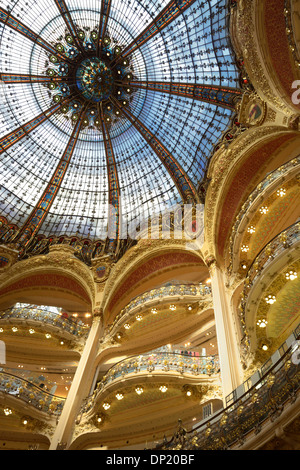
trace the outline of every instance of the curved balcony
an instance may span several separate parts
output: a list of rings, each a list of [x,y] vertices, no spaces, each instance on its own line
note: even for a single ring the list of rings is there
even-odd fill
[[[58,397],[46,392],[36,385],[24,379],[0,369],[0,393],[21,401],[31,406],[40,411],[52,416],[59,416],[63,408],[65,400],[64,398]]]
[[[153,378],[156,374],[162,380],[167,380],[173,375],[175,379],[179,376],[193,381],[197,378],[208,381],[211,377],[218,378],[220,370],[218,356],[192,356],[184,354],[171,352],[154,352],[128,358],[111,367],[106,374],[98,384],[92,396],[88,398],[82,410],[82,414],[87,413],[93,409],[96,403],[105,393],[111,384],[124,382],[124,379],[128,381],[141,379],[144,374],[150,374]]]
[[[255,189],[249,196],[243,205],[235,220],[232,230],[229,246],[229,261],[228,272],[237,271],[239,268],[240,256],[240,245],[242,241],[242,237],[245,232],[250,221],[254,214],[265,199],[272,194],[277,187],[290,180],[299,174],[300,162],[300,155],[270,173]]]
[[[68,318],[65,318],[59,314],[40,308],[32,308],[32,306],[26,306],[22,307],[12,307],[0,313],[0,323],[15,323],[13,324],[21,323],[22,325],[26,324],[29,326],[47,326],[66,333],[74,338],[75,337],[82,338],[87,336],[89,329],[83,325]]]
[[[114,322],[106,328],[105,335],[110,335],[115,333],[138,313],[142,310],[144,313],[147,309],[155,314],[158,306],[163,303],[172,302],[179,302],[190,303],[192,304],[200,300],[209,301],[213,300],[212,299],[211,287],[201,284],[174,284],[176,285],[164,286],[153,289],[133,299],[115,318]]]
[[[290,264],[294,258],[298,258],[298,254],[300,238],[300,223],[296,223],[281,233],[265,246],[257,256],[250,267],[246,276],[240,306],[240,320],[245,334],[248,335],[247,330],[253,326],[255,321],[254,314],[252,320],[246,318],[247,312],[251,310],[253,315],[254,310],[248,308],[252,298],[257,302],[266,286],[267,282],[265,272],[271,280],[274,271],[279,271]]]
[[[157,446],[155,450],[196,450],[259,449],[263,444],[263,430],[267,430],[268,422],[272,423],[282,415],[285,410],[296,417],[299,412],[299,407],[295,403],[299,394],[300,384],[300,363],[299,358],[300,330],[298,326],[288,341],[282,345],[281,350],[285,351],[280,358],[267,368],[266,372],[262,374],[260,378],[253,377],[253,385],[244,393],[237,398],[237,390],[233,394],[234,398],[229,406],[204,420],[191,430],[187,431],[180,422],[177,430],[172,438]]]

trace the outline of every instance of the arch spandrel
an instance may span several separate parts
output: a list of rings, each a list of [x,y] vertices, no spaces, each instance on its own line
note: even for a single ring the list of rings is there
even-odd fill
[[[279,126],[264,125],[259,127],[249,128],[230,145],[219,150],[215,155],[209,168],[208,177],[211,181],[208,188],[205,209],[205,230],[206,250],[205,257],[209,252],[223,262],[224,252],[235,216],[246,198],[260,181],[270,172],[297,155],[299,147],[299,136],[298,132]]]
[[[71,247],[65,246],[54,246],[48,255],[44,256],[38,256],[21,261],[13,265],[0,276],[0,304],[2,310],[11,306],[16,302],[28,302],[62,306],[68,309],[76,311],[92,311],[94,302],[95,290],[94,281],[91,273],[88,267],[74,256]]]
[[[293,92],[292,87],[293,82],[300,79],[300,72],[298,62],[293,50],[293,45],[288,30],[287,19],[284,13],[286,2],[282,0],[271,0],[267,2],[244,0],[237,3],[237,10],[232,21],[235,23],[233,29],[234,34],[233,41],[237,53],[243,61],[250,79],[256,91],[261,97],[265,101],[288,116],[300,113],[300,103],[293,103],[292,96]]]
[[[186,242],[179,240],[169,240],[164,242],[152,240],[141,240],[136,247],[129,250],[119,262],[113,268],[106,284],[103,297],[103,305],[105,321],[107,321],[112,312],[119,309],[135,296],[161,284],[183,275],[191,277],[191,280],[207,276],[208,272],[202,257],[200,251],[189,250]]]

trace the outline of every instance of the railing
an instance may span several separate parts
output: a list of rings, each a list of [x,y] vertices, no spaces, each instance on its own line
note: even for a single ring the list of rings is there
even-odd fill
[[[190,301],[198,299],[202,297],[211,299],[212,293],[211,289],[209,286],[201,284],[182,284],[159,287],[146,292],[143,294],[136,297],[124,308],[120,312],[116,317],[112,325],[109,326],[105,331],[105,335],[111,334],[112,330],[117,326],[119,326],[127,320],[138,307],[146,308],[147,304],[158,302],[164,299],[168,300],[173,297],[184,297]],[[151,305],[152,307],[156,305]]]
[[[38,308],[34,308],[30,307],[13,307],[6,310],[0,313],[0,321],[3,320],[18,319],[29,320],[43,323],[51,326],[58,327],[62,330],[67,332],[75,336],[82,337],[88,334],[89,329],[82,324],[71,319],[65,318],[59,314],[46,310]]]
[[[300,159],[300,155],[275,170],[266,177],[254,190],[249,196],[246,201],[243,205],[240,211],[235,220],[233,227],[229,245],[230,264],[228,268],[228,272],[231,273],[233,268],[233,255],[234,240],[236,235],[239,231],[239,227],[245,215],[249,209],[260,196],[264,192],[276,182],[276,180],[282,179],[285,174],[290,173],[295,174],[298,168],[299,172]]]
[[[294,333],[295,341],[275,364],[245,393],[229,406],[205,420],[189,432],[180,423],[178,429],[172,438],[158,446],[157,449],[168,450],[176,449],[185,450],[222,450],[243,445],[248,434],[252,432],[256,435],[262,431],[263,425],[267,420],[273,421],[281,415],[287,402],[295,403],[300,386],[300,362],[299,343],[300,333],[299,328]]]
[[[300,223],[297,222],[279,234],[264,247],[256,257],[250,267],[246,276],[240,305],[242,325],[242,328],[245,329],[245,312],[249,293],[256,280],[260,277],[261,273],[271,262],[275,258],[287,249],[291,247],[300,240]]]
[[[56,416],[60,415],[64,405],[65,399],[61,397],[58,397],[44,391],[36,385],[24,379],[12,374],[6,372],[2,369],[0,369],[0,392],[16,398],[32,406],[40,411]]]
[[[220,369],[218,356],[191,356],[187,353],[161,352],[156,352],[131,357],[126,359],[111,367],[101,381],[98,383],[93,395],[86,400],[82,413],[88,412],[94,405],[98,397],[108,385],[121,377],[132,377],[141,372],[155,373],[159,371],[163,372],[167,372],[171,371],[182,374],[187,374],[195,376],[204,375],[209,376],[219,374]]]
[[[287,38],[289,43],[289,47],[294,59],[296,67],[300,67],[300,51],[298,43],[295,38],[296,38],[296,28],[294,29],[293,21],[292,17],[293,13],[295,18],[296,16],[296,6],[294,12],[292,4],[293,6],[292,0],[285,0],[284,17],[285,15],[286,30]]]
[[[159,288],[153,289],[135,298],[122,310],[123,314],[124,314],[135,308],[140,305],[144,304],[146,302],[154,300],[158,300],[165,297],[180,296],[202,296],[211,295],[211,288],[208,286],[200,284],[181,284],[177,285],[163,286]]]

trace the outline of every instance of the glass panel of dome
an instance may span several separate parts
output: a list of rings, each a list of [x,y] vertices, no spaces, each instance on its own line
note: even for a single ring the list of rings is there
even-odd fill
[[[132,73],[132,80],[207,84],[236,87],[238,82],[238,74],[231,55],[227,26],[227,4],[226,0],[205,2],[195,0],[186,11],[137,48],[129,58],[129,66],[122,69],[122,78]],[[55,47],[59,42],[58,56],[66,58],[64,71],[46,49],[13,29],[0,24],[1,50],[6,52],[0,55],[0,73],[43,75],[53,73],[57,79],[65,80],[66,95],[62,93],[61,85],[50,86],[39,83],[9,83],[1,86],[0,136],[6,136],[48,109],[53,103],[57,94],[64,97],[75,90],[80,99],[85,97],[78,83],[72,82],[68,67],[74,58],[70,56],[73,46],[68,45],[66,25],[54,1],[11,1],[7,4],[13,15],[47,43]],[[174,95],[135,87],[124,97],[131,115],[139,120],[167,150],[188,175],[195,187],[203,176],[213,148],[230,122],[232,111],[212,104]],[[105,150],[100,126],[95,124],[95,117],[82,129],[70,161],[48,215],[40,230],[47,235],[60,232],[77,233],[99,237],[107,223],[109,195],[109,185]],[[64,153],[74,125],[72,119],[77,117],[72,103],[65,111],[56,113],[3,154],[2,172],[4,185],[1,191],[3,212],[11,222],[22,224],[38,202]],[[140,213],[147,216],[181,201],[175,182],[157,155],[131,121],[122,114],[109,116],[108,131],[115,157],[123,202],[122,215],[127,222]],[[101,60],[110,71],[114,45],[128,47],[170,1],[111,1],[107,30],[110,46],[103,46],[109,57],[101,56]],[[94,0],[65,0],[73,21],[85,36],[84,47],[88,47],[87,41],[92,39],[91,32],[99,30],[101,2]],[[98,81],[108,78],[94,71],[85,75],[89,79],[95,76]],[[86,65],[82,59],[75,67],[74,72]],[[115,74],[120,64],[116,60],[111,67]],[[114,79],[114,92],[117,92],[118,81]]]

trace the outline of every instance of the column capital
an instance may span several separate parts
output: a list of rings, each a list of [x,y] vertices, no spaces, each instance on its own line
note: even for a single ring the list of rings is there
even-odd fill
[[[96,308],[95,310],[94,308],[93,315],[93,319],[100,321],[104,322],[103,321],[103,308]]]
[[[210,256],[205,259],[205,262],[210,272],[210,273],[214,273],[217,268],[219,267],[216,258],[214,256]]]

